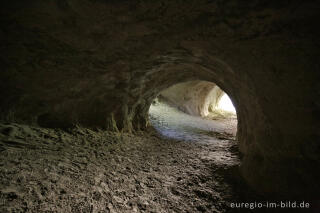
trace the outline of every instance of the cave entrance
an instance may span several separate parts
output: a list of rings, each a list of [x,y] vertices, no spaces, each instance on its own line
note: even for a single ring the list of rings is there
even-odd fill
[[[174,85],[160,92],[151,105],[149,109],[149,120],[151,124],[159,133],[165,137],[188,141],[206,142],[214,140],[234,140],[237,132],[237,118],[236,111],[228,95],[214,83],[205,81],[187,81],[189,82],[179,83]]]
[[[226,94],[223,94],[218,102],[217,107],[217,109],[220,109],[222,111],[228,112],[235,115],[236,113],[235,107],[234,106],[229,96],[225,93]]]

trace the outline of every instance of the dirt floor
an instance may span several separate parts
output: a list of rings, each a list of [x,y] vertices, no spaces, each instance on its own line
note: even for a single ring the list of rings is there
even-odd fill
[[[236,172],[239,165],[239,158],[237,152],[237,145],[232,132],[214,132],[201,128],[191,128],[188,122],[184,122],[187,126],[176,129],[171,121],[166,121],[168,125],[161,124],[163,117],[156,119],[157,114],[151,112],[152,121],[156,129],[148,132],[139,132],[134,135],[130,134],[101,131],[94,131],[78,127],[65,131],[58,129],[48,129],[12,123],[0,124],[0,212],[117,212],[121,213],[130,212],[231,212],[230,203],[242,199],[238,192],[241,191]],[[161,128],[173,132],[173,135],[165,135]],[[177,133],[184,128],[185,132]],[[169,109],[169,116],[173,109]]]
[[[228,169],[228,165],[215,166],[211,157],[215,151],[208,145],[159,138],[156,134],[146,134],[135,136],[125,134],[106,132],[95,132],[86,129],[76,128],[68,132],[26,126],[15,124],[1,125],[0,144],[0,212],[143,212],[224,212],[228,207],[228,200],[232,200],[231,190],[228,184],[224,183],[222,175]]]
[[[189,115],[181,111],[176,108],[166,104],[162,102],[158,102],[150,106],[149,113],[149,119],[152,125],[159,133],[167,138],[175,139],[197,143],[205,143],[209,144],[224,145],[229,144],[229,140],[235,140],[236,136],[237,128],[237,120],[236,115],[230,114],[226,117],[222,116],[216,117],[218,116],[203,118],[196,116]],[[238,157],[233,156],[234,163],[237,164],[238,162]],[[225,152],[227,155],[228,151],[226,148]]]

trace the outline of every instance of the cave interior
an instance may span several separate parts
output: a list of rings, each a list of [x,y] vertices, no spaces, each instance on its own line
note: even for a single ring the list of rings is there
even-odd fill
[[[272,201],[277,202],[287,201],[308,203],[314,212],[320,212],[320,46],[319,37],[320,3],[315,0],[294,0],[288,1],[266,0],[179,0],[175,1],[119,0],[30,0],[26,1],[12,0],[2,4],[0,11],[1,64],[0,81],[0,212],[232,212],[249,211],[247,207],[234,208],[234,202]],[[230,105],[223,109],[222,100]],[[285,209],[293,213],[292,205]],[[264,206],[266,212],[275,212]]]

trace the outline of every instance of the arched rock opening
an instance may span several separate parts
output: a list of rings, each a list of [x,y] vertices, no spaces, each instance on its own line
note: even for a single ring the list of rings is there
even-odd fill
[[[2,68],[0,90],[1,94],[0,111],[1,120],[32,124],[39,124],[46,127],[68,127],[75,124],[93,128],[122,129],[129,131],[145,129],[148,123],[148,109],[155,96],[162,90],[177,83],[192,80],[201,80],[215,82],[228,93],[237,109],[239,147],[244,156],[241,170],[244,177],[253,187],[262,192],[290,196],[301,196],[307,193],[312,197],[319,189],[319,175],[314,172],[319,166],[319,114],[319,34],[316,20],[319,20],[319,8],[315,1],[293,1],[292,5],[279,1],[253,1],[243,2],[231,1],[225,5],[218,1],[186,1],[183,6],[177,1],[146,2],[142,1],[125,1],[121,4],[114,1],[86,1],[29,1],[25,4],[18,1],[11,1],[1,8],[1,21],[5,26],[0,32],[0,36],[4,38],[2,48],[5,54],[1,54],[0,62]]]
[[[188,114],[203,117],[208,116],[209,112],[209,109],[213,109],[217,108],[218,102],[224,93],[221,89],[212,82],[202,81],[191,81],[187,82],[174,85],[166,89],[159,94],[159,98],[163,99],[169,103],[173,105],[182,111]]]
[[[228,162],[233,166],[237,166],[239,161],[237,154],[229,150],[236,150],[237,144],[235,140],[237,129],[237,119],[235,113],[228,111],[221,107],[222,96],[228,98],[225,92],[212,82],[195,80],[176,84],[160,92],[156,99],[154,99],[149,109],[149,116],[150,125],[161,135],[165,138],[169,138],[214,146],[210,149],[216,151],[215,156],[230,156],[225,158],[220,162],[217,157],[215,163],[220,164]],[[232,100],[228,99],[230,105],[233,107]]]

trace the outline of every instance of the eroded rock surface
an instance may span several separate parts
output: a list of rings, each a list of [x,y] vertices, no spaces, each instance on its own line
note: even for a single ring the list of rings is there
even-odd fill
[[[200,81],[192,81],[188,82],[176,84],[160,92],[160,97],[169,103],[176,107],[182,111],[191,115],[195,115],[203,117],[208,116],[209,112],[209,109],[215,109],[217,106],[219,100],[224,93],[221,89],[212,82]]]
[[[93,0],[40,1],[36,0],[22,1],[13,0],[5,2],[0,9],[1,17],[0,96],[0,116],[2,120],[65,129],[76,124],[92,128],[122,129],[128,131],[145,129],[148,124],[148,110],[152,101],[160,91],[174,84],[191,80],[203,80],[213,82],[227,92],[237,109],[238,119],[238,140],[240,149],[243,154],[242,173],[250,185],[264,193],[298,196],[308,195],[315,196],[314,192],[319,190],[319,174],[315,172],[319,166],[320,111],[319,94],[319,31],[318,23],[320,19],[318,2],[310,0],[277,1],[273,0],[250,1],[222,0],[213,1],[201,0],[173,1],[168,0],[152,1],[115,1]]]

